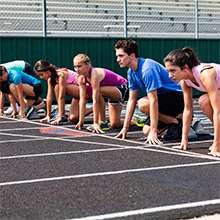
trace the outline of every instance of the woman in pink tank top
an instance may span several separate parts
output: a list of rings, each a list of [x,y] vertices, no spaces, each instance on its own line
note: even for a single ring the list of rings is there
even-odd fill
[[[121,102],[123,102],[127,89],[127,80],[121,76],[109,70],[102,68],[93,68],[90,59],[86,54],[79,54],[74,57],[73,62],[74,68],[78,75],[78,81],[80,89],[80,115],[78,125],[77,123],[76,128],[81,129],[84,123],[84,108],[86,100],[86,93],[85,86],[87,82],[90,86],[91,84],[93,95],[92,93],[93,105],[93,131],[99,133],[104,133],[100,125],[100,121],[105,121],[104,98],[108,98],[109,114],[110,128],[116,128],[122,125],[120,117],[121,109],[122,109]]]
[[[214,127],[214,140],[212,146],[208,149],[210,149],[210,154],[217,157],[220,157],[220,64],[210,63],[211,64],[200,63],[198,58],[194,51],[190,48],[185,48],[181,49],[177,49],[172,51],[165,57],[164,61],[165,65],[169,72],[172,79],[176,81],[181,83],[184,95],[184,104],[185,106],[183,114],[183,125],[181,147],[184,150],[186,150],[188,145],[188,134],[190,126],[192,119],[193,111],[192,88],[199,90],[206,93],[204,95],[200,96],[199,101],[200,106],[204,114],[206,114],[213,123]]]
[[[57,68],[53,65],[48,62],[43,60],[40,60],[35,63],[34,70],[39,77],[47,81],[48,90],[47,91],[46,101],[47,113],[46,117],[41,120],[41,122],[50,122],[54,125],[60,125],[65,122],[67,122],[67,118],[65,116],[65,95],[73,96],[70,109],[69,120],[77,123],[79,116],[79,87],[77,83],[77,74],[73,71],[66,68]],[[54,119],[51,122],[51,109],[54,93],[56,98],[58,106],[58,112]],[[85,114],[87,115],[92,112],[92,108],[86,109]],[[88,91],[91,91],[91,87],[87,87]]]

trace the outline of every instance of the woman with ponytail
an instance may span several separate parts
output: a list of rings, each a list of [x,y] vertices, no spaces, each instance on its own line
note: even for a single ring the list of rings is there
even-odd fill
[[[43,60],[40,60],[35,63],[34,68],[35,73],[42,79],[46,80],[48,88],[47,93],[46,100],[47,116],[40,121],[45,122],[50,122],[51,118],[51,108],[54,94],[57,100],[58,108],[58,112],[55,119],[50,123],[56,125],[60,125],[68,120],[65,116],[65,94],[73,97],[71,104],[69,119],[71,121],[76,122],[78,121],[79,111],[78,103],[79,97],[79,88],[77,82],[77,74],[73,71],[66,68],[58,68],[47,61]],[[91,95],[91,89],[87,86],[88,94],[88,99]],[[86,109],[86,115],[92,112],[92,109]]]
[[[171,79],[180,83],[182,87],[184,95],[184,104],[183,121],[183,125],[181,147],[184,150],[186,150],[188,146],[188,135],[192,119],[193,111],[192,88],[194,88],[205,93],[204,95],[200,96],[199,101],[200,106],[204,114],[206,114],[213,123],[214,127],[214,140],[212,145],[210,148],[210,154],[217,157],[220,157],[220,64],[210,63],[201,63],[198,58],[195,52],[190,48],[185,48],[181,49],[177,49],[172,51],[164,58],[164,62],[166,67],[169,72]]]

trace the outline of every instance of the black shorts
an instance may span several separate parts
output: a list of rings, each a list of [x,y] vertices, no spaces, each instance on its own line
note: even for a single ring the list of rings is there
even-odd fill
[[[183,113],[184,107],[184,102],[182,93],[178,92],[169,92],[165,94],[158,94],[158,101],[159,109],[159,113],[165,114],[166,115],[175,117],[180,114]]]
[[[10,90],[8,81],[3,81],[0,85],[0,91],[5,94],[9,94],[10,92]]]
[[[37,84],[35,85],[31,85],[33,86],[33,90],[35,94],[35,96],[26,96],[25,98],[29,100],[38,100],[38,99],[41,95],[43,90],[42,87],[42,85],[41,84]]]
[[[118,86],[117,87],[121,94],[122,98],[122,100],[118,101],[113,101],[109,99],[108,100],[109,103],[114,104],[123,103],[124,102],[126,97],[128,94],[128,89],[127,84],[122,85]]]
[[[35,78],[40,79],[39,76],[36,75],[31,66],[29,63],[25,62],[25,69],[24,67],[23,72],[28,74],[29,75],[34,77]]]
[[[27,74],[35,77],[35,74],[32,68],[31,69],[31,65],[29,63],[25,62],[25,66],[23,70],[24,73],[28,73]]]

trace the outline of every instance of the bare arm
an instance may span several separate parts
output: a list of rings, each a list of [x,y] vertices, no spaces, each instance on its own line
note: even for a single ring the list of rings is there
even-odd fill
[[[46,103],[47,115],[50,119],[51,115],[51,112],[52,102],[54,94],[54,89],[51,83],[51,79],[48,79],[47,85],[48,85],[47,95],[46,98]]]
[[[150,104],[150,122],[151,120],[150,127],[150,131],[147,138],[147,142],[150,144],[161,144],[160,140],[158,139],[157,132],[158,119],[159,115],[158,100],[157,91],[155,90],[149,93],[148,92],[148,96]]]
[[[16,105],[16,101],[13,95],[12,94],[8,94],[8,98],[11,104],[13,111],[12,113],[12,117],[16,117],[17,113],[18,113],[17,110]]]
[[[126,135],[128,131],[133,114],[137,103],[138,91],[136,90],[132,91],[130,91],[129,94],[129,98],[127,103],[126,112],[126,113],[123,126],[122,130],[120,132],[116,137],[122,137],[122,139],[125,139],[126,137]]]
[[[4,95],[0,90],[0,115],[3,115],[4,113]]]
[[[76,124],[76,128],[81,129],[84,123],[85,118],[86,104],[86,87],[85,78],[84,76],[80,76],[78,77],[79,91],[79,98],[80,96],[79,103],[79,121],[77,125]]]
[[[15,86],[18,96],[18,100],[20,105],[20,110],[19,114],[21,117],[25,117],[25,111],[26,105],[25,100],[23,94],[23,85],[21,84],[19,84]]]
[[[56,116],[61,117],[64,115],[65,109],[65,99],[66,87],[65,89],[66,76],[64,75],[61,77],[60,75],[58,85],[59,89],[58,98],[57,103],[58,101],[58,115]]]
[[[193,103],[192,92],[192,88],[188,87],[184,81],[181,81],[181,86],[183,91],[184,103],[183,120],[182,137],[181,144],[181,148],[184,150],[186,150],[188,146],[188,135],[190,127],[192,121],[193,109]]]

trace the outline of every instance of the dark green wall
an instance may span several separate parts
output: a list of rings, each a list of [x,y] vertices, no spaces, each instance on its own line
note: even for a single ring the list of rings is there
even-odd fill
[[[20,37],[15,38],[13,37],[0,37],[0,63],[2,63],[18,59],[21,59],[26,61],[33,65],[36,60],[43,59],[47,59],[52,63],[59,67],[65,67],[72,68],[72,57],[80,52],[87,53],[91,58],[94,66],[107,67],[122,75],[126,76],[126,69],[120,69],[116,61],[114,48],[114,44],[117,40],[116,38],[112,39],[106,38],[50,38]],[[176,48],[190,46],[196,50],[201,60],[205,62],[215,62],[220,63],[220,40],[214,40],[174,39],[138,39],[139,51],[140,56],[154,59],[162,63],[163,57],[170,51]]]

